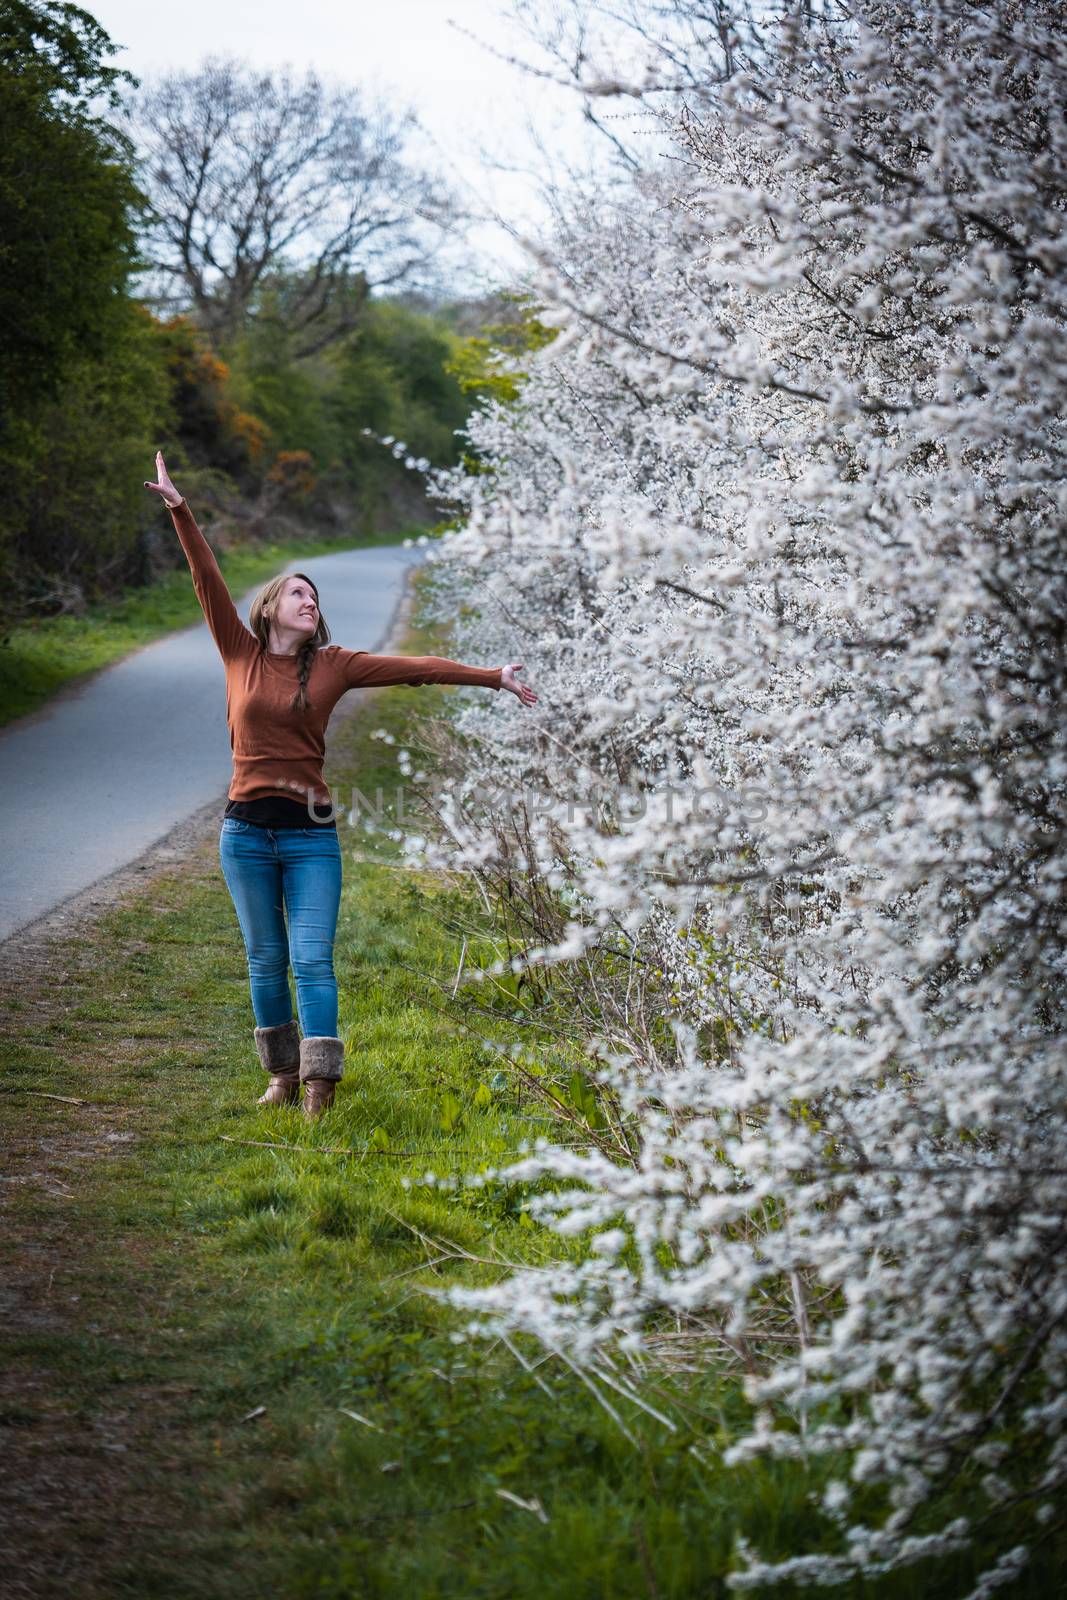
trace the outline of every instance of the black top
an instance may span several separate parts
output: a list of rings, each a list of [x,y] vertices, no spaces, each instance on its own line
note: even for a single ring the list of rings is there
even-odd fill
[[[264,828],[306,828],[312,826],[336,830],[336,820],[332,816],[328,819],[312,816],[306,803],[280,796],[269,796],[247,801],[228,800],[224,814]]]

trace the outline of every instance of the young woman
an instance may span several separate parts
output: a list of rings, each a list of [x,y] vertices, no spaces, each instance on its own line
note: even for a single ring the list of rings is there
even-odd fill
[[[494,669],[467,666],[445,658],[378,655],[332,646],[315,584],[303,573],[278,576],[265,585],[251,603],[249,628],[242,623],[211,550],[157,452],[157,482],[145,482],[169,507],[209,629],[224,661],[233,770],[220,836],[220,861],[245,943],[259,1057],[270,1078],[259,1105],[294,1104],[304,1086],[303,1111],[313,1119],[329,1106],[343,1069],[344,1042],[338,1035],[338,999],[332,952],[341,890],[341,857],[331,795],[323,779],[326,727],[334,705],[349,688],[395,684],[462,683],[512,691],[524,706],[536,703],[537,695],[516,677],[522,662]],[[287,972],[292,964],[301,1031],[293,1017]]]

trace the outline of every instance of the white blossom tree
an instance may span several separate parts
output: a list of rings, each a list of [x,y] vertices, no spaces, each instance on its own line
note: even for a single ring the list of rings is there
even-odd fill
[[[731,1580],[740,1588],[782,1577],[831,1584],[965,1546],[999,1518],[1008,1535],[973,1594],[1011,1583],[1035,1545],[1061,1532],[1067,1457],[1067,1224],[1065,542],[1067,48],[1061,8],[1049,0],[859,0],[761,8],[756,19],[680,3],[646,10],[643,38],[670,12],[671,43],[631,82],[587,76],[582,91],[640,101],[676,150],[598,200],[594,196],[541,252],[530,284],[557,338],[530,359],[517,404],[485,406],[468,424],[483,470],[437,475],[437,493],[465,514],[434,560],[442,612],[467,599],[461,649],[502,660],[519,630],[542,701],[532,722],[473,705],[461,724],[474,738],[422,859],[497,871],[512,823],[506,805],[475,811],[471,793],[524,784],[556,803],[534,815],[510,861],[571,909],[562,938],[524,950],[521,966],[622,963],[627,986],[605,976],[589,1041],[614,1134],[585,1149],[542,1141],[500,1176],[554,1181],[530,1206],[549,1228],[587,1240],[585,1254],[452,1294],[476,1332],[528,1333],[606,1386],[641,1395],[636,1371],[655,1356],[665,1310],[745,1375],[754,1420],[724,1459],[764,1452],[845,1462],[820,1508],[843,1532],[838,1555],[803,1552],[773,1566],[746,1549]],[[854,1510],[858,1485],[886,1486],[884,1517]],[[967,1514],[928,1520],[957,1484],[968,1485]]]

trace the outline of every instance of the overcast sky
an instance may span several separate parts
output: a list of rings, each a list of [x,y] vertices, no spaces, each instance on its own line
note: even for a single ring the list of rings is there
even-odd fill
[[[507,64],[485,46],[544,66],[546,58],[512,18],[505,0],[185,0],[165,10],[134,0],[82,0],[121,51],[109,61],[143,78],[167,69],[195,67],[207,54],[239,56],[258,66],[313,67],[326,82],[346,83],[384,93],[397,105],[412,106],[429,132],[429,155],[479,215],[499,214],[521,230],[546,218],[538,187],[551,161],[582,165],[584,153],[606,160],[606,147],[582,124],[579,96]],[[528,261],[505,227],[488,221],[470,232],[480,267],[451,266],[455,292],[476,292],[516,278]],[[555,0],[534,7],[547,21],[555,14]],[[497,162],[516,170],[496,170]]]

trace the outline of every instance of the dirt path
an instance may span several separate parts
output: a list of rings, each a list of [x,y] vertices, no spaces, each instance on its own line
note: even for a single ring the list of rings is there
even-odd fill
[[[176,861],[207,871],[214,806],[192,818],[142,861],[68,904],[6,947],[1,993],[6,1029],[16,1034],[28,1059],[26,1079],[5,1084],[0,1117],[3,1287],[0,1294],[4,1357],[0,1365],[0,1562],[11,1598],[98,1594],[98,1576],[112,1569],[132,1540],[140,1541],[156,1523],[162,1533],[169,1519],[168,1497],[144,1463],[159,1460],[159,1420],[175,1397],[155,1385],[138,1393],[123,1383],[113,1405],[86,1402],[76,1383],[56,1385],[55,1368],[64,1366],[64,1351],[106,1338],[120,1367],[145,1353],[130,1346],[131,1331],[112,1328],[110,1300],[118,1278],[125,1279],[122,1296],[158,1297],[166,1288],[154,1276],[134,1234],[124,1233],[118,1255],[83,1198],[87,1164],[120,1155],[135,1162],[146,1111],[98,1097],[107,1078],[100,1074],[101,1090],[61,1100],[34,1087],[33,1060],[46,1049],[54,1020],[72,995],[84,994],[108,979],[94,968],[93,919]]]

